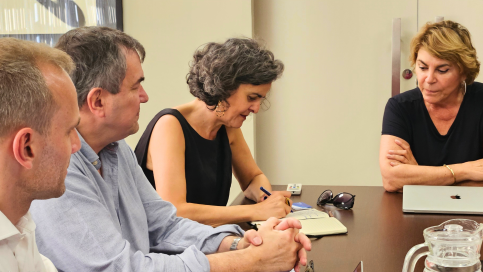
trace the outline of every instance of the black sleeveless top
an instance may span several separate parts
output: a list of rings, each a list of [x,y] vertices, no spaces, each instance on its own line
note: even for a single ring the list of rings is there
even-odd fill
[[[161,117],[167,114],[175,116],[180,123],[184,134],[185,142],[185,161],[186,193],[186,202],[209,205],[226,206],[228,201],[232,177],[232,154],[225,126],[221,126],[214,140],[208,140],[200,136],[191,126],[179,111],[175,109],[164,109],[155,116],[148,125],[135,149],[135,154],[140,165],[151,184],[156,188],[153,173],[154,172],[146,168],[146,165],[149,143],[154,126]]]
[[[474,82],[473,84],[467,86],[467,90],[459,109],[458,113],[446,135],[441,135],[436,128],[431,118],[427,109],[420,89],[416,88],[397,95],[389,99],[386,106],[383,119],[382,135],[392,135],[403,139],[409,143],[412,152],[419,165],[434,166],[441,166],[444,164],[454,164],[483,159],[483,83]]]

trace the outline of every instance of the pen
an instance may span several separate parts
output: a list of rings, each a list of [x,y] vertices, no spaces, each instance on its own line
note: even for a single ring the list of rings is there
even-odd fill
[[[261,186],[260,189],[262,191],[269,196],[271,196],[271,193],[267,191],[264,187]]]
[[[271,196],[271,193],[268,191],[262,186],[260,188],[261,192],[262,191],[269,196]],[[286,202],[285,202],[288,206],[292,207],[290,205],[290,202],[288,198],[285,198]],[[293,211],[291,208],[291,213],[293,213]]]

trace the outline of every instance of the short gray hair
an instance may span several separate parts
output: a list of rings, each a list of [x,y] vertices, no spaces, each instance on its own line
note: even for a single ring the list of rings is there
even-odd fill
[[[145,57],[145,49],[137,40],[126,34],[118,30],[106,27],[82,27],[71,30],[60,37],[58,42],[55,47],[65,52],[71,56],[76,66],[76,71],[70,76],[77,90],[78,101],[79,109],[83,106],[91,89],[97,87],[102,88],[113,94],[117,94],[120,90],[120,86],[125,76],[127,67],[126,62],[126,56],[123,50],[137,52],[142,63]]]
[[[209,106],[215,106],[221,101],[226,101],[241,84],[261,85],[270,83],[278,78],[282,75],[284,68],[283,63],[279,60],[275,60],[273,53],[263,47],[260,43],[253,39],[247,38],[232,38],[223,43],[208,43],[201,49],[197,50],[194,54],[189,73],[187,75],[187,82],[191,93]]]
[[[51,64],[59,67],[69,73],[74,69],[74,65],[70,57],[62,51],[52,48],[46,45],[12,38],[0,38],[0,138],[14,131],[23,127],[30,127],[43,135],[50,131],[51,120],[58,107],[53,95],[47,86],[39,65],[46,64]]]

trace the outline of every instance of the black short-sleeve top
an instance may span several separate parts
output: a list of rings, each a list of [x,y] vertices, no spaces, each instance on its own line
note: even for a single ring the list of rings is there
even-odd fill
[[[172,115],[178,119],[182,128],[185,140],[185,167],[186,189],[186,202],[209,205],[226,206],[228,201],[232,179],[232,155],[226,128],[222,125],[214,140],[209,140],[202,137],[195,131],[179,111],[175,109],[164,109],[155,116],[148,125],[136,147],[135,154],[140,165],[150,183],[156,188],[154,179],[153,172],[146,167],[148,149],[152,131],[159,118],[167,114]],[[164,139],[154,139],[161,142]]]
[[[414,89],[400,94],[390,98],[386,106],[383,119],[382,132],[383,135],[392,135],[403,139],[409,143],[414,156],[419,165],[434,166],[439,166],[477,160],[483,158],[483,84],[476,82],[467,86],[467,90],[457,115],[452,125],[446,135],[441,135],[436,128],[431,119],[424,103],[423,97],[419,88]]]

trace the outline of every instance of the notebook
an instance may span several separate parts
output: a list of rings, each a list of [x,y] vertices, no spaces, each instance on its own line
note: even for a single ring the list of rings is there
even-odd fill
[[[457,214],[483,214],[483,187],[444,186],[405,185],[403,188],[403,212],[412,213],[434,213]]]
[[[282,218],[282,220],[288,218],[296,218],[301,222],[302,228],[300,232],[310,236],[318,236],[336,234],[347,233],[347,229],[338,219],[334,217],[330,217],[327,213],[320,211],[316,209],[306,209],[308,210],[294,211],[293,213],[289,213],[285,218]],[[254,221],[250,224],[258,226],[266,221]]]

